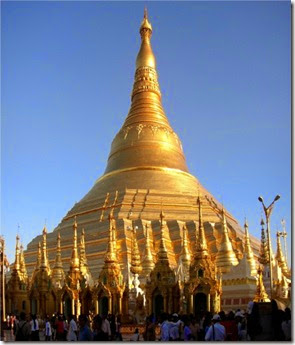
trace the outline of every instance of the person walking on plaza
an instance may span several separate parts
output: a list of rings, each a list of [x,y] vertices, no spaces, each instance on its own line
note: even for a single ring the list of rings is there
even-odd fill
[[[161,341],[169,341],[170,339],[170,322],[168,320],[168,315],[167,313],[163,313],[161,317],[161,319],[162,323],[160,329],[161,327]]]
[[[74,315],[70,315],[69,320],[69,325],[67,333],[67,340],[70,341],[77,341],[77,336],[78,330]]]
[[[81,341],[91,341],[93,340],[93,336],[91,331],[87,323],[88,323],[88,320],[86,315],[85,314],[81,314],[80,316],[79,314],[79,333],[78,340]]]
[[[106,315],[104,313],[102,316],[102,331],[103,331],[107,334],[109,339],[108,340],[112,339],[111,338],[111,333],[110,322],[108,320]]]
[[[155,341],[156,339],[155,328],[155,324],[153,320],[154,318],[152,314],[151,316],[147,317],[145,330],[144,335],[144,340],[147,341]]]
[[[205,337],[205,341],[224,341],[226,338],[226,333],[225,328],[224,326],[220,324],[221,319],[219,315],[217,314],[213,316],[212,321],[212,325],[211,325],[206,333]]]
[[[16,327],[15,337],[15,341],[29,341],[30,339],[31,330],[31,326],[29,322],[26,319],[26,314],[23,312],[21,312],[20,315],[20,320]]]
[[[50,320],[48,314],[45,321],[45,341],[51,341],[52,334],[52,330]]]
[[[58,341],[62,341],[66,339],[64,339],[65,327],[64,322],[62,318],[62,315],[59,315],[57,320],[56,323],[56,340]]]
[[[108,334],[103,331],[102,328],[102,318],[98,315],[96,315],[93,319],[92,328],[93,326],[93,341],[108,341],[109,339],[109,338]]]
[[[31,325],[31,340],[34,341],[38,341],[40,340],[39,335],[39,323],[37,319],[36,314],[33,314],[32,317],[32,319],[30,323]]]

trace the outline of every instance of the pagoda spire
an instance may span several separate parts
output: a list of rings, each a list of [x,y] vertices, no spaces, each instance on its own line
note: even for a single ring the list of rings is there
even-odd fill
[[[264,286],[262,274],[262,268],[260,267],[258,267],[257,274],[258,272],[257,284],[257,288],[255,296],[253,301],[256,302],[270,302],[270,299],[269,299]]]
[[[245,220],[244,226],[245,232],[245,244],[244,242],[245,248],[245,252],[246,258],[250,266],[251,274],[252,276],[256,276],[257,273],[256,264],[251,246],[250,242],[250,238],[248,228],[248,223],[246,218]]]
[[[84,276],[88,274],[89,274],[89,269],[86,255],[85,240],[85,232],[83,228],[82,230],[80,240],[80,248],[79,246],[80,252],[80,271]]]
[[[168,255],[164,239],[164,228],[165,230],[164,220],[165,216],[162,210],[161,209],[160,218],[160,245],[158,253],[158,260],[164,261],[168,261]]]
[[[224,208],[222,208],[222,235],[219,249],[216,258],[216,264],[218,268],[220,268],[223,273],[229,271],[232,266],[237,266],[238,262],[237,258],[233,250],[231,242],[230,243],[228,232],[226,219],[225,215]]]
[[[14,270],[17,272],[21,271],[20,270],[20,254],[19,239],[20,239],[18,235],[17,234],[16,239],[15,255]]]
[[[73,246],[71,258],[70,269],[72,271],[79,271],[80,269],[80,265],[78,253],[77,240],[77,224],[76,215],[74,219],[73,230]]]
[[[109,217],[109,238],[107,250],[105,257],[105,263],[108,263],[117,262],[116,249],[116,228],[112,214],[110,212]]]
[[[191,260],[191,257],[188,246],[188,238],[187,233],[188,231],[184,223],[183,228],[182,245],[182,249],[180,257],[181,259],[181,261],[184,267],[189,268]]]
[[[62,280],[64,280],[64,273],[61,256],[61,241],[60,232],[58,232],[57,239],[56,255],[55,262],[52,272],[52,277],[54,281],[61,283]]]
[[[208,251],[206,239],[204,231],[204,227],[202,217],[202,204],[200,196],[198,196],[197,202],[199,206],[199,213],[198,236],[196,236],[196,252],[195,254],[198,258],[203,257],[207,257],[208,255]]]
[[[268,251],[268,247],[266,241],[264,227],[265,224],[263,218],[261,218],[261,223],[260,221],[261,227],[261,234],[260,251],[258,261],[262,264],[264,265],[268,263],[269,259]]]
[[[20,248],[20,271],[22,275],[23,279],[27,279],[28,275],[27,276],[27,271],[25,262],[23,246],[21,243]]]
[[[277,238],[277,247],[276,260],[278,261],[278,265],[280,266],[283,273],[283,274],[288,276],[289,274],[289,270],[286,263],[286,260],[283,254],[281,244],[280,237],[282,233],[278,231],[276,234]]]
[[[38,244],[38,248],[37,257],[36,263],[35,270],[39,270],[40,269],[41,259],[41,243],[39,240]]]
[[[177,135],[171,127],[165,113],[161,100],[161,95],[156,68],[156,60],[151,46],[152,26],[148,18],[147,10],[145,10],[143,19],[139,30],[141,38],[141,45],[136,60],[136,68],[132,93],[131,96],[131,106],[129,112],[121,129],[113,141],[106,169],[104,174],[124,169],[135,169],[147,167],[168,168],[176,169],[187,172],[188,170],[183,152],[181,143]],[[142,153],[144,149],[145,154]]]
[[[149,227],[147,223],[145,225],[145,238],[146,242],[145,247],[144,259],[142,265],[144,274],[147,275],[152,271],[155,265],[153,260],[153,256],[151,251],[150,242]]]
[[[133,227],[132,232],[132,241],[131,260],[131,267],[130,269],[133,274],[137,274],[141,273],[142,269],[141,262],[140,254],[136,237],[136,233],[137,227]]]
[[[49,263],[48,264],[47,247],[47,230],[45,225],[42,232],[42,244],[41,257],[40,268],[42,269],[46,269],[50,270]]]

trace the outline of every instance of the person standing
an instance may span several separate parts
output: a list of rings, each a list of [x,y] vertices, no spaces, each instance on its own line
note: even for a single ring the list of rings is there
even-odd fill
[[[107,334],[109,339],[108,340],[112,339],[111,338],[111,333],[110,322],[108,320],[106,315],[104,315],[106,314],[102,315],[102,331],[106,333]]]
[[[32,319],[30,323],[31,325],[31,340],[34,341],[38,341],[40,340],[39,335],[39,323],[37,319],[36,314],[33,314],[32,317]]]
[[[20,315],[20,320],[16,327],[15,337],[15,341],[29,341],[31,332],[31,327],[29,322],[27,322],[26,318],[26,314],[23,312],[21,312]]]
[[[161,319],[162,319],[161,330],[161,341],[169,341],[170,339],[170,322],[168,320],[168,315],[167,313],[163,313]]]
[[[221,319],[219,315],[217,314],[213,316],[212,321],[212,325],[211,325],[206,333],[205,337],[205,341],[224,341],[226,338],[226,333],[225,328],[224,326],[220,324]]]
[[[77,332],[78,330],[74,315],[71,314],[69,318],[69,325],[67,335],[67,341],[77,341]]]
[[[88,321],[87,317],[85,314],[81,314],[80,316],[79,314],[79,325],[80,327],[78,340],[81,341],[91,341],[93,340],[93,336],[91,331],[87,323]]]
[[[47,316],[45,322],[45,341],[51,341],[52,334],[52,330],[50,321],[49,316]]]
[[[148,317],[146,321],[146,326],[144,334],[144,340],[147,341],[155,341],[156,339],[155,327],[155,323],[153,321],[154,318],[152,314],[151,316]]]
[[[60,315],[59,314],[58,319],[56,322],[56,340],[59,341],[63,341],[64,339],[64,333],[65,331],[64,322],[62,318],[62,315]]]

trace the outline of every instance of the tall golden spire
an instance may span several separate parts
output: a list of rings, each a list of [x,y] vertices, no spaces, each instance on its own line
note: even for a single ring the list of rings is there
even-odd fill
[[[64,278],[64,272],[61,257],[61,246],[60,242],[61,242],[60,232],[58,232],[57,239],[57,243],[56,254],[55,263],[52,272],[52,277],[54,281],[61,283]]]
[[[146,240],[144,257],[142,265],[144,274],[147,275],[151,272],[155,265],[154,263],[150,245],[149,228],[148,224],[146,222],[145,227],[145,238]]]
[[[36,263],[35,270],[39,270],[40,269],[41,259],[41,244],[42,243],[38,242],[38,247],[37,258]]]
[[[130,269],[133,274],[137,274],[141,273],[142,269],[141,262],[140,254],[136,237],[136,228],[135,226],[132,230],[132,241],[131,260],[131,267]]]
[[[183,225],[183,229],[182,246],[181,256],[180,254],[181,261],[184,267],[190,268],[189,267],[191,261],[191,257],[188,246],[188,240],[187,233],[188,231],[185,225]]]
[[[71,258],[70,269],[72,271],[79,271],[80,269],[80,265],[78,253],[77,240],[77,224],[76,215],[74,219],[73,230],[73,246]]]
[[[22,276],[23,279],[27,279],[28,275],[27,276],[27,271],[25,262],[23,246],[21,243],[20,248],[20,271],[22,275]]]
[[[244,228],[245,230],[245,244],[244,242],[245,248],[245,252],[246,258],[250,266],[251,274],[253,276],[255,276],[257,273],[256,264],[251,246],[250,241],[249,233],[248,228],[248,223],[246,218],[245,220]]]
[[[276,258],[278,262],[278,264],[281,268],[282,271],[284,275],[289,275],[289,270],[287,266],[285,257],[284,256],[282,251],[281,244],[280,240],[281,232],[277,232],[276,234],[277,238],[277,249]]]
[[[265,225],[263,218],[261,218],[261,223],[260,221],[261,227],[261,234],[260,251],[258,261],[262,264],[264,265],[268,263],[269,259],[268,252],[268,247],[266,241],[264,229],[264,223]]]
[[[88,274],[89,274],[89,269],[86,255],[85,242],[85,232],[83,228],[82,230],[80,240],[80,271],[84,276]]]
[[[152,35],[152,26],[150,22],[148,20],[147,14],[147,10],[145,7],[144,13],[144,17],[141,24],[139,32],[140,32],[142,43],[141,41],[141,45],[136,61],[136,69],[137,69],[141,67],[150,67],[154,69],[156,68],[156,64],[155,57],[152,50],[150,42],[150,39]]]
[[[41,257],[40,268],[51,270],[50,269],[47,254],[47,230],[45,225],[42,232],[43,239],[42,240],[42,244]]]
[[[160,218],[160,244],[158,254],[158,260],[165,261],[169,261],[168,259],[168,255],[164,239],[164,228],[165,230],[164,220],[165,216],[162,210],[161,209]]]
[[[258,275],[257,282],[257,288],[255,296],[253,301],[256,302],[270,302],[270,299],[269,299],[264,286],[262,274],[262,268],[260,267],[258,267],[257,271]]]
[[[116,247],[116,228],[112,214],[110,212],[109,217],[109,238],[107,250],[105,257],[105,263],[108,263],[117,262]]]
[[[112,172],[131,169],[140,170],[155,167],[159,169],[164,168],[169,168],[176,169],[188,172],[180,140],[171,127],[165,114],[161,101],[161,95],[156,68],[156,60],[151,45],[152,26],[145,10],[143,20],[140,27],[141,45],[136,60],[136,69],[131,99],[131,106],[127,117],[121,129],[114,139],[112,145],[105,174]]]
[[[224,208],[222,208],[222,217],[223,221],[222,228],[222,236],[219,250],[218,251],[216,258],[216,264],[218,268],[220,268],[223,273],[229,271],[232,266],[237,266],[238,262],[237,258],[233,250],[231,242],[230,243],[228,232],[226,219],[225,215]]]
[[[197,200],[199,207],[199,219],[198,232],[198,236],[196,236],[196,251],[195,256],[199,257],[197,258],[203,257],[207,257],[208,255],[208,251],[206,239],[204,231],[204,229],[202,217],[202,205],[200,197],[200,195]]]
[[[16,239],[15,255],[14,270],[18,272],[20,271],[20,254],[19,241],[19,237],[17,234]]]

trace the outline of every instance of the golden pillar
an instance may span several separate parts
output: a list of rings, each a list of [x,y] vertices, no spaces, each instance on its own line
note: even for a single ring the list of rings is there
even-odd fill
[[[110,313],[111,315],[112,311],[112,295],[110,295],[108,299],[108,313]]]
[[[121,314],[122,314],[122,296],[123,295],[119,294],[118,299],[118,313]]]
[[[72,315],[75,315],[75,300],[73,297],[71,301],[72,303]]]
[[[210,312],[211,311],[211,307],[210,303],[211,303],[210,293],[208,293],[207,296],[207,311]]]
[[[61,299],[59,302],[59,313],[62,314],[63,314],[63,303]]]
[[[94,299],[95,313],[96,315],[99,314],[99,306],[98,299],[96,296]]]
[[[189,313],[193,313],[193,306],[194,298],[192,293],[191,296],[190,294],[188,299],[189,309]]]
[[[76,300],[76,306],[77,314],[77,318],[81,313],[81,304],[79,298]]]

